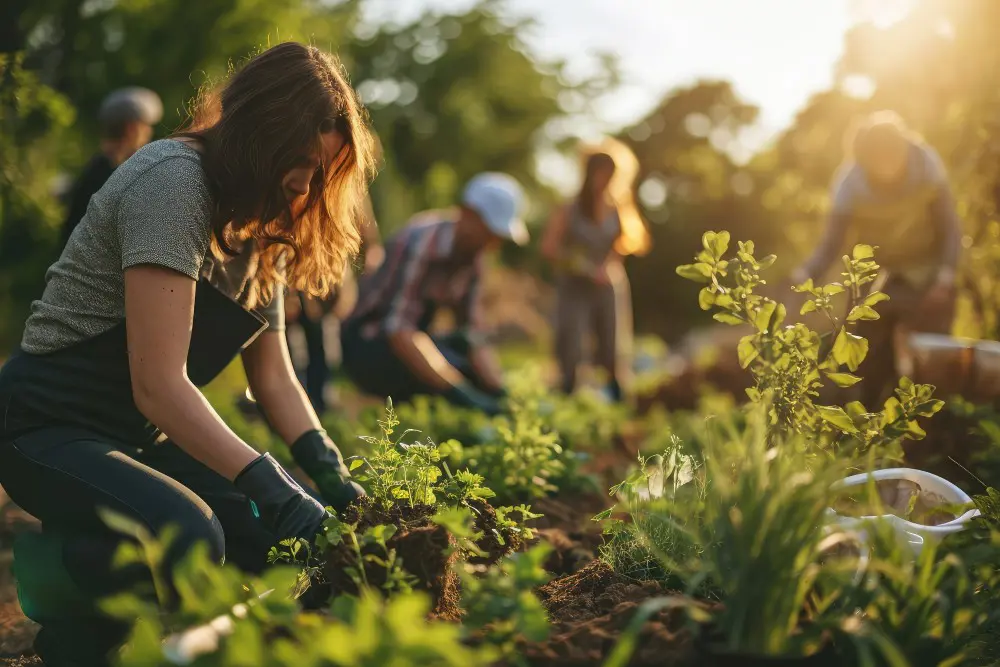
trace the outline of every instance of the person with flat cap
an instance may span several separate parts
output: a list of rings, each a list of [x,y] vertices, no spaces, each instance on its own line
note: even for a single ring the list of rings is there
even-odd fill
[[[486,257],[507,241],[522,245],[528,241],[528,231],[519,214],[524,200],[522,188],[514,178],[504,173],[489,172],[476,175],[465,187],[459,207],[420,213],[385,244],[385,260],[376,272],[361,279],[357,306],[342,327],[343,368],[352,381],[367,393],[403,402],[417,394],[442,395],[456,404],[494,414],[500,413],[500,399],[505,395],[500,369],[492,347],[488,345],[478,296]],[[450,309],[459,328],[443,335],[432,335],[429,330],[437,312]]]
[[[102,103],[98,115],[101,136],[99,152],[91,158],[74,184],[70,193],[68,211],[62,227],[60,247],[64,247],[70,236],[85,214],[91,198],[106,182],[117,167],[150,141],[153,133],[153,126],[161,121],[163,113],[162,103],[156,92],[140,87],[130,87],[116,90],[109,94]]]

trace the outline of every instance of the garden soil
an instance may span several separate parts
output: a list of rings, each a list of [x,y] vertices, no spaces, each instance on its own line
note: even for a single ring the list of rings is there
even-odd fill
[[[521,649],[522,654],[531,665],[555,667],[598,667],[610,653],[640,605],[645,601],[670,593],[654,582],[638,582],[616,573],[604,562],[596,560],[574,574],[553,580],[538,590],[539,597],[550,614],[551,632],[549,639],[538,644],[525,644]],[[648,665],[662,666],[691,664],[695,654],[693,641],[685,628],[682,611],[659,611],[645,623],[636,645],[637,650],[628,664],[636,667]]]

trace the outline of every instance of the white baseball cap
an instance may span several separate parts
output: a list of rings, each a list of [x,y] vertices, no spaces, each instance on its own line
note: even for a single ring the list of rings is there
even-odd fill
[[[523,190],[517,180],[508,174],[497,172],[484,172],[473,177],[466,185],[462,195],[462,203],[478,213],[491,231],[500,238],[512,241],[518,245],[525,245],[529,238],[528,230],[520,215],[524,200]]]

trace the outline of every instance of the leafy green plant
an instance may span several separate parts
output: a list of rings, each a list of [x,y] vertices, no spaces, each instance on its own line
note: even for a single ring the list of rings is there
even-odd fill
[[[491,646],[472,648],[462,644],[462,628],[456,624],[425,621],[430,605],[426,596],[416,593],[401,595],[385,601],[370,592],[358,597],[341,597],[334,601],[331,610],[335,622],[306,627],[297,632],[295,642],[278,641],[275,647],[276,657],[290,661],[281,665],[335,665],[345,667],[382,667],[386,665],[399,665],[403,667],[485,667],[495,662],[498,652]]]
[[[814,401],[827,380],[841,387],[849,387],[861,379],[854,374],[868,353],[868,341],[850,331],[858,321],[879,319],[874,306],[889,297],[879,292],[866,292],[866,286],[875,281],[878,270],[872,246],[856,245],[851,256],[843,256],[843,281],[817,287],[810,280],[794,289],[809,296],[800,313],[823,312],[830,324],[830,330],[820,334],[801,323],[785,326],[786,307],[755,292],[766,283],[760,273],[776,261],[773,255],[756,260],[752,241],[739,242],[735,255],[726,259],[730,238],[729,232],[706,232],[695,263],[678,267],[678,275],[707,285],[699,292],[699,304],[703,310],[715,309],[714,319],[727,324],[749,326],[753,330],[741,339],[737,350],[741,366],[750,370],[756,385],[747,392],[753,401],[766,405],[773,438],[789,432],[812,436],[824,433],[832,435],[836,445],[860,444],[859,450],[886,445],[904,438],[921,439],[925,434],[916,422],[916,417],[929,417],[942,408],[943,402],[930,398],[934,387],[914,384],[905,379],[879,412],[870,412],[857,400],[846,407],[818,405]],[[839,317],[834,297],[846,296],[845,316]]]
[[[824,639],[823,615],[849,583],[849,570],[832,561],[824,562],[824,554],[848,537],[824,526],[831,497],[830,486],[842,471],[841,466],[819,466],[809,459],[806,446],[796,441],[784,441],[778,446],[769,445],[766,411],[759,407],[742,437],[707,439],[702,459],[692,459],[679,448],[655,459],[642,459],[640,470],[616,489],[625,498],[633,523],[630,530],[672,584],[685,591],[694,619],[704,624],[710,642],[722,650],[764,655],[804,655],[818,650]],[[706,598],[722,601],[707,612],[693,600]]]
[[[629,520],[612,519],[614,507],[594,518],[603,523],[605,541],[600,550],[600,556],[618,572],[642,580],[659,579],[675,586],[680,584],[670,568],[664,562],[687,562],[696,558],[701,551],[686,526],[701,521],[705,478],[696,472],[701,463],[686,451],[683,444],[675,435],[668,446],[662,453],[649,456],[639,455],[637,468],[622,482],[611,488],[611,494],[617,498]],[[684,503],[689,511],[678,521],[664,521],[651,506],[665,498]]]
[[[356,457],[351,460],[350,467],[356,480],[364,485],[376,502],[387,508],[401,500],[407,502],[411,507],[417,504],[432,505],[437,501],[433,490],[441,474],[438,464],[441,457],[437,448],[432,442],[405,444],[401,439],[415,431],[408,429],[393,440],[393,434],[400,423],[389,398],[386,405],[384,417],[379,420],[380,435],[376,436],[361,436],[370,446],[372,451],[366,455]]]
[[[490,645],[498,648],[502,656],[508,660],[517,661],[517,640],[537,642],[547,639],[549,632],[547,614],[532,590],[548,582],[550,578],[543,565],[551,550],[547,544],[540,544],[524,552],[515,554],[505,559],[497,566],[488,568],[483,572],[468,564],[460,570],[463,606],[466,612],[464,624],[471,631],[480,631],[483,639]]]
[[[852,587],[839,607],[843,613],[838,629],[847,633],[855,653],[851,662],[861,665],[946,665],[991,664],[981,660],[984,647],[981,640],[998,621],[995,592],[998,581],[996,563],[1000,535],[965,542],[957,549],[927,541],[915,559],[907,544],[902,543],[887,524],[871,524],[865,529],[873,557],[860,584]]]
[[[539,381],[530,382],[525,379],[535,377],[529,373],[513,381],[509,397],[507,415],[494,419],[492,435],[475,445],[462,447],[459,454],[461,463],[481,474],[502,501],[514,503],[528,501],[556,493],[589,488],[593,485],[581,472],[582,456],[563,447],[560,433],[554,430],[549,419],[544,397],[539,390],[542,385]]]

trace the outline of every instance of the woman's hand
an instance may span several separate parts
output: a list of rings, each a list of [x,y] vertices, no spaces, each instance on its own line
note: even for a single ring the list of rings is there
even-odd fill
[[[559,206],[552,214],[549,220],[542,237],[540,249],[543,256],[550,261],[554,262],[558,260],[562,252],[562,244],[568,224],[568,210],[566,206]]]
[[[234,481],[235,486],[253,502],[255,514],[278,539],[295,538],[313,539],[322,528],[323,523],[330,514],[300,486],[293,479],[268,453],[258,457],[239,473]]]
[[[338,449],[322,429],[318,418],[292,369],[283,332],[264,332],[243,354],[243,363],[251,390],[272,427],[289,446],[295,461],[315,484],[325,502],[340,512],[353,500],[364,494],[364,490],[352,481]]]

